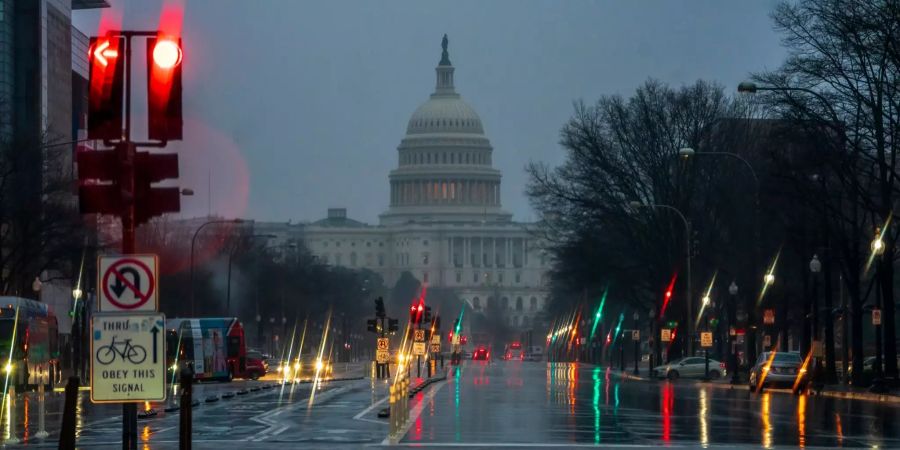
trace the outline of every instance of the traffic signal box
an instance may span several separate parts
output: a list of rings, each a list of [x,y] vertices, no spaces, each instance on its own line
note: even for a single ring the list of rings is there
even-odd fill
[[[90,38],[89,63],[88,138],[101,140],[114,148],[106,150],[82,150],[77,155],[79,186],[79,205],[82,213],[116,215],[132,219],[127,222],[137,226],[155,216],[180,210],[180,189],[176,187],[152,187],[154,183],[179,177],[177,153],[163,154],[136,151],[138,145],[161,147],[166,145],[167,140],[182,139],[181,91],[181,74],[182,50],[180,39],[160,36],[156,33],[138,32],[120,32],[123,34]],[[125,95],[126,77],[131,76],[125,71],[133,37],[155,35],[147,39],[149,138],[160,142],[139,144],[131,141],[130,130],[124,128],[130,109],[123,109],[130,96]]]

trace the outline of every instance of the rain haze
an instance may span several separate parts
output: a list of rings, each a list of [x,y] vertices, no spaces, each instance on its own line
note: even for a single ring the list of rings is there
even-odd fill
[[[753,71],[776,67],[786,54],[768,16],[775,2],[667,1],[618,2],[520,1],[516,0],[432,2],[410,1],[190,1],[184,2],[183,37],[185,48],[185,140],[169,147],[182,157],[180,185],[194,189],[196,196],[182,200],[183,217],[213,214],[277,221],[306,221],[323,217],[328,207],[347,207],[349,216],[372,224],[387,207],[389,198],[388,172],[397,166],[397,148],[411,114],[434,89],[434,69],[440,58],[440,36],[448,34],[450,57],[456,69],[456,89],[480,115],[494,150],[493,166],[502,171],[502,206],[520,221],[536,218],[523,191],[527,178],[523,168],[531,160],[560,163],[564,156],[558,145],[559,129],[572,114],[572,101],[582,99],[590,103],[605,94],[628,94],[650,77],[676,86],[702,79],[718,82],[730,89]],[[73,22],[88,35],[96,34],[103,14],[131,29],[156,29],[164,1],[111,0],[112,9],[74,12]]]

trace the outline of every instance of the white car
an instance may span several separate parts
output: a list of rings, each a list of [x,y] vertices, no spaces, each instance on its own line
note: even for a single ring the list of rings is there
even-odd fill
[[[653,373],[655,378],[665,378],[671,380],[675,380],[679,378],[704,378],[706,373],[706,360],[702,357],[687,357],[676,360],[664,365],[655,367]],[[709,375],[710,379],[717,379],[726,376],[725,364],[710,358],[709,363]]]

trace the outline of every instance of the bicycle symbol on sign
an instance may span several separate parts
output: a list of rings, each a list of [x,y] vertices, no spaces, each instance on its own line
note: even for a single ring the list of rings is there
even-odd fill
[[[117,354],[124,362],[124,359],[135,365],[143,363],[147,356],[146,350],[143,346],[131,344],[132,339],[127,339],[117,342],[114,336],[112,341],[109,345],[102,346],[97,350],[96,357],[97,362],[103,365],[108,365],[115,361]]]

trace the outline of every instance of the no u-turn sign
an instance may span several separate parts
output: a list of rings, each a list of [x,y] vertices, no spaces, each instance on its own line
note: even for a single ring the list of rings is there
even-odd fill
[[[99,309],[104,312],[115,311],[126,311],[130,312],[158,310],[157,268],[158,264],[156,255],[125,255],[121,256],[99,256],[98,273]]]

